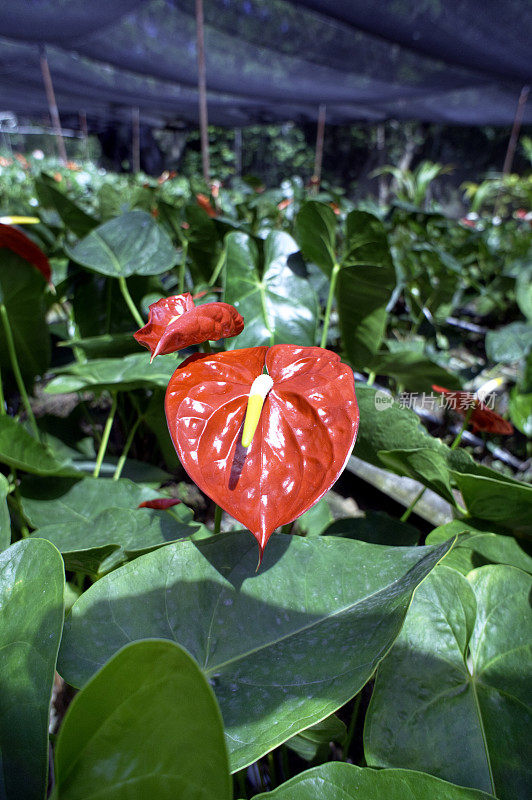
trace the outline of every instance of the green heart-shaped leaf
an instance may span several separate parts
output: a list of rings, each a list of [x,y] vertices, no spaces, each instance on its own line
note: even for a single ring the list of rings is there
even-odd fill
[[[166,387],[170,378],[177,366],[177,362],[172,358],[158,358],[150,365],[148,355],[144,353],[139,353],[119,358],[97,359],[83,363],[74,362],[64,367],[56,369],[57,376],[50,381],[46,387],[45,391],[50,394],[60,394],[85,390],[100,391],[111,387],[117,391],[126,391],[139,388]]]
[[[50,543],[37,539],[20,541],[0,553],[0,605],[2,616],[0,628],[0,764],[0,796],[9,800],[42,800],[46,792],[48,765],[48,737],[49,709],[57,655],[63,621],[64,570],[61,556]]]
[[[445,566],[453,568],[466,575],[474,569],[478,567],[490,564],[503,564],[516,567],[532,574],[532,548],[530,543],[491,531],[488,522],[468,518],[464,520],[454,520],[433,530],[427,538],[427,544],[437,545],[458,534],[456,543],[451,551],[445,558]]]
[[[77,600],[66,622],[60,669],[66,680],[79,687],[124,644],[140,638],[157,637],[175,639],[195,657],[212,684],[223,713],[233,770],[242,768],[304,728],[327,717],[354,695],[368,680],[400,630],[413,590],[450,547],[450,542],[438,548],[388,548],[332,537],[303,538],[278,535],[271,537],[260,571],[256,574],[256,546],[252,537],[239,532],[196,542],[184,541],[156,550],[103,577]]]
[[[308,770],[298,775],[271,792],[255,795],[253,800],[323,800],[385,800],[463,800],[489,800],[493,797],[484,792],[453,785],[427,774],[401,769],[374,770],[340,762],[331,762]]]
[[[104,275],[117,278],[121,277],[125,278],[132,275],[158,275],[172,268],[176,261],[176,253],[171,241],[166,233],[147,212],[140,211],[131,211],[113,219],[94,229],[73,248],[66,248],[68,254],[72,260],[86,268]]]
[[[21,423],[11,417],[0,415],[0,462],[27,472],[40,475],[58,475],[69,476],[77,474],[77,470],[72,465],[65,461],[61,461],[55,458],[51,451],[35,439],[22,427]]]
[[[88,800],[96,795],[121,800],[140,797],[167,800],[182,798],[200,798],[204,800],[230,800],[232,793],[221,716],[214,695],[198,666],[186,651],[170,641],[140,641],[125,647],[96,674],[70,706],[59,733],[55,753],[56,799],[61,800]]]
[[[254,240],[245,233],[231,233],[226,236],[227,255],[225,300],[236,307],[245,319],[245,327],[242,333],[227,343],[230,349],[289,342],[298,345],[315,345],[316,339],[318,308],[316,294],[308,282],[293,271],[287,262],[299,249],[294,240],[286,233],[275,231],[269,234],[264,243],[264,268],[261,276],[258,266],[258,251]]]
[[[489,791],[505,800],[526,796],[529,783],[529,762],[526,743],[532,722],[530,711],[531,693],[523,665],[530,662],[532,631],[529,600],[532,578],[520,570],[506,566],[487,566],[473,571],[467,578],[443,565],[432,573],[417,591],[400,637],[379,669],[365,727],[365,752],[368,765],[385,767],[397,765],[428,772],[459,784]]]

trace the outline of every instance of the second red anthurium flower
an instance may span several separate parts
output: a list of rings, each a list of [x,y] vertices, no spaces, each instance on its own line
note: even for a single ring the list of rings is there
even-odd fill
[[[224,302],[209,303],[196,307],[190,292],[185,294],[164,298],[150,305],[148,323],[133,335],[136,340],[151,351],[151,360],[157,356],[174,352],[183,348],[210,340],[233,337],[241,333],[244,327],[244,319],[234,307]]]
[[[352,370],[333,352],[317,347],[300,347],[293,345],[276,345],[271,347],[262,346],[187,359],[175,372],[168,385],[165,406],[170,435],[183,466],[201,490],[252,532],[258,542],[261,556],[268,539],[276,528],[294,520],[320,499],[336,481],[345,466],[355,441],[359,418]],[[255,415],[256,426],[246,418]]]

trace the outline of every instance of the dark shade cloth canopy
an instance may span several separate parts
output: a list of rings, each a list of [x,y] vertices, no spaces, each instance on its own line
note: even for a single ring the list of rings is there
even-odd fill
[[[532,0],[352,0],[204,0],[209,122],[232,127],[289,120],[316,120],[319,104],[326,103],[328,123],[373,122],[389,119],[413,119],[452,124],[512,124],[521,87],[532,82]],[[41,45],[45,45],[60,114],[64,116],[84,111],[93,125],[123,118],[139,106],[143,121],[154,125],[195,124],[198,119],[195,0],[21,0],[0,5],[0,109],[30,116],[48,112],[38,54]],[[525,122],[532,122],[532,100],[525,109]]]

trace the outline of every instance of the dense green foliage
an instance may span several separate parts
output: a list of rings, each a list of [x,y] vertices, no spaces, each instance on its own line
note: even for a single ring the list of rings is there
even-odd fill
[[[0,363],[3,393],[0,417],[0,601],[4,622],[0,630],[0,797],[44,798],[47,786],[50,695],[55,666],[59,673],[53,705],[53,800],[102,796],[117,798],[354,798],[465,800],[521,797],[526,792],[530,693],[526,680],[530,635],[532,493],[526,436],[532,431],[532,228],[517,204],[523,194],[505,196],[500,215],[451,220],[426,195],[437,168],[428,164],[404,181],[391,205],[353,204],[328,190],[310,198],[298,179],[271,190],[250,179],[213,193],[180,177],[134,179],[86,169],[38,169],[18,163],[3,166],[2,213],[36,215],[40,221],[23,230],[51,259],[53,290],[33,266],[0,242]],[[347,474],[361,511],[338,511],[331,493],[286,531],[273,534],[258,573],[256,542],[228,518],[223,533],[213,532],[213,507],[187,480],[169,438],[163,407],[164,390],[180,360],[198,348],[150,359],[131,336],[146,320],[149,303],[185,291],[198,295],[197,303],[223,300],[234,305],[246,319],[243,333],[225,343],[226,349],[283,343],[324,346],[339,353],[355,373],[361,426]],[[477,429],[468,435],[431,387],[472,391],[499,377],[495,406],[515,427],[510,437]],[[166,510],[138,506],[163,495],[184,501]],[[378,494],[352,473],[377,476],[385,490]],[[75,690],[80,690],[62,720],[61,701]],[[406,501],[398,488],[413,480]],[[434,508],[445,508],[443,526]]]

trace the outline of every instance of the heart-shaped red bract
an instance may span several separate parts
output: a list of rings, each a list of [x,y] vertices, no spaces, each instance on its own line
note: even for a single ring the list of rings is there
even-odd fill
[[[294,520],[319,500],[338,478],[351,452],[356,436],[359,418],[352,370],[334,353],[318,347],[300,347],[292,345],[277,345],[272,347],[256,347],[189,359],[178,368],[169,382],[165,403],[169,431],[182,464],[199,488],[252,532],[259,544],[261,555],[270,535],[278,527]],[[251,385],[265,368],[274,383],[265,401],[257,429],[248,450],[242,448],[241,435]]]
[[[164,298],[150,305],[148,323],[133,335],[136,340],[151,351],[152,359],[156,356],[171,353],[189,346],[202,343],[206,341],[232,337],[241,333],[244,327],[244,320],[237,310],[231,305],[221,302],[210,303],[196,307],[190,292],[185,294]]]
[[[47,258],[37,245],[23,233],[15,227],[0,223],[0,248],[4,247],[14,252],[22,258],[30,263],[39,271],[40,271],[48,283],[50,283],[51,277],[51,268]]]

